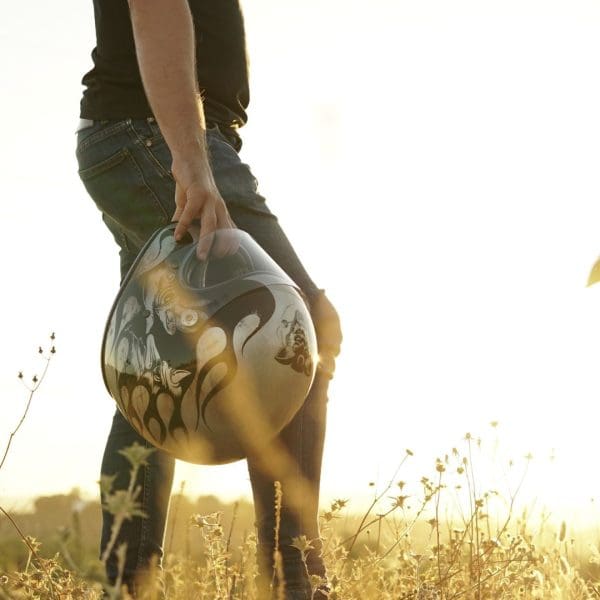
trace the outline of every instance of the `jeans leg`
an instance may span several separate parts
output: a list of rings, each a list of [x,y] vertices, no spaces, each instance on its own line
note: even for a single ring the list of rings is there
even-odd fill
[[[121,544],[126,544],[127,548],[122,581],[134,596],[136,588],[140,586],[144,576],[152,566],[160,566],[164,533],[174,470],[174,459],[164,452],[156,450],[147,459],[147,465],[140,466],[134,488],[139,487],[140,491],[137,498],[146,516],[135,516],[122,523],[106,564],[107,578],[113,585],[119,576],[117,558],[115,552]],[[118,410],[114,416],[102,462],[102,475],[115,477],[112,490],[126,490],[130,483],[131,465],[118,451],[136,442],[145,447],[152,447],[149,443],[136,433]],[[104,553],[113,535],[114,515],[103,508],[103,519],[101,542],[101,554]],[[102,501],[104,507],[106,498],[103,494]]]
[[[276,521],[274,481],[280,481],[282,489],[281,519],[279,529],[279,547],[283,560],[283,573],[287,590],[304,591],[306,598],[311,598],[308,573],[325,577],[325,569],[321,556],[321,545],[319,536],[318,517],[319,492],[326,417],[328,376],[319,370],[304,405],[285,429],[260,455],[247,458],[254,499],[258,537],[259,584],[264,594],[272,579]],[[292,546],[293,538],[302,535],[311,541],[315,549],[309,551],[305,567],[299,550]]]

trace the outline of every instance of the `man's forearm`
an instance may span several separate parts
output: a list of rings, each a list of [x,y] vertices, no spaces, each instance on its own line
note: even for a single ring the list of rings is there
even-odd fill
[[[162,132],[174,158],[188,160],[193,157],[204,161],[206,157],[204,113],[197,83],[195,63],[195,49],[193,20],[187,0],[129,0],[129,4],[139,66],[146,94]]]
[[[193,20],[187,0],[129,0],[131,18],[139,67],[147,97],[172,155],[172,171],[175,182],[175,209],[172,220],[178,221],[174,236],[179,241],[196,218],[200,220],[199,242],[197,249],[198,258],[205,260],[212,246],[212,232],[217,229],[226,229],[235,227],[215,182],[209,163],[206,144],[204,114],[198,87],[195,62],[195,41]],[[226,253],[230,250],[226,248],[218,250]]]

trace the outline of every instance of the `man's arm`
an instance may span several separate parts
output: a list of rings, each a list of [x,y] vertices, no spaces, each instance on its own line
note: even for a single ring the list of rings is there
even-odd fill
[[[204,113],[196,77],[194,29],[192,17],[187,0],[129,0],[131,17],[138,61],[146,94],[172,156],[172,170],[176,183],[176,210],[172,219],[179,221],[175,233],[176,239],[180,239],[194,218],[201,218],[201,236],[211,233],[214,229],[234,227],[224,202],[217,189],[209,164],[206,145]],[[209,248],[198,248],[199,257],[203,258]]]

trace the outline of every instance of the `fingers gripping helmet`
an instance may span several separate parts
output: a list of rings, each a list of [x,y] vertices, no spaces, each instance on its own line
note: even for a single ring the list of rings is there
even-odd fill
[[[194,225],[181,243],[174,242],[174,223],[156,232],[141,251],[123,283],[109,315],[102,346],[102,364],[104,381],[119,410],[139,434],[156,446],[183,460],[204,464],[227,463],[241,458],[281,431],[301,406],[312,383],[317,363],[316,336],[307,306],[294,283],[248,234],[239,230],[218,230],[209,237],[198,240],[198,227]],[[205,261],[196,257],[197,242],[211,248]]]

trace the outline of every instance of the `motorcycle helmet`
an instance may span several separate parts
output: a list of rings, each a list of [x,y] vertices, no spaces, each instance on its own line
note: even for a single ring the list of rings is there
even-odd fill
[[[236,229],[217,230],[206,239],[199,240],[199,226],[194,224],[181,242],[175,242],[174,233],[176,223],[172,223],[156,231],[141,251],[125,278],[110,312],[103,339],[101,363],[105,385],[123,415],[137,432],[155,446],[180,459],[199,464],[221,464],[241,459],[277,435],[292,418],[304,401],[312,383],[318,358],[316,336],[307,305],[297,286],[247,233]],[[211,247],[205,260],[198,260],[196,249],[199,241]]]

